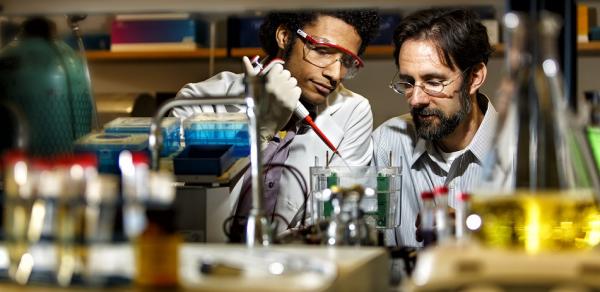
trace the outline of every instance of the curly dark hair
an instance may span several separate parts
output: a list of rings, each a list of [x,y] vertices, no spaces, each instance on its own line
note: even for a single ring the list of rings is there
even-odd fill
[[[470,10],[466,9],[455,9],[433,8],[416,12],[404,18],[395,30],[393,39],[394,45],[394,56],[397,67],[399,64],[399,52],[402,45],[406,40],[412,39],[433,41],[438,46],[438,54],[442,62],[450,68],[454,67],[455,63],[460,70],[464,70],[477,64],[482,63],[487,64],[489,57],[493,51],[490,45],[486,28],[481,23],[477,14]]]
[[[266,15],[263,23],[260,28],[259,37],[263,50],[270,56],[276,56],[279,50],[275,37],[276,30],[281,24],[292,32],[303,28],[307,25],[312,23],[320,16],[331,16],[340,19],[354,27],[361,39],[361,45],[358,51],[358,55],[362,55],[367,45],[378,33],[380,19],[379,14],[376,10],[366,9],[359,10],[316,10],[272,12]],[[286,59],[289,54],[291,46],[297,38],[296,34],[292,33],[289,41],[284,51],[284,56]]]

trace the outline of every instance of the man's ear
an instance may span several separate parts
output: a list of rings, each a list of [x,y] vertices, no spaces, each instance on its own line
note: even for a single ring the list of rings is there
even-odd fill
[[[486,79],[487,75],[487,67],[484,63],[480,63],[478,64],[473,66],[473,69],[471,73],[471,82],[469,90],[469,94],[472,95],[476,93],[479,88],[483,85]]]
[[[281,25],[279,25],[276,31],[275,35],[278,46],[280,50],[284,50],[290,39],[290,32],[285,26]]]

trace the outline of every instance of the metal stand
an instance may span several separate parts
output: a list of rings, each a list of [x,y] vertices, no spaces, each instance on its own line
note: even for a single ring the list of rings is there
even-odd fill
[[[245,104],[247,107],[247,115],[249,119],[250,152],[252,183],[252,208],[248,218],[246,230],[246,244],[250,247],[257,245],[257,241],[261,245],[266,246],[270,245],[272,241],[271,233],[271,227],[266,216],[264,214],[263,204],[262,171],[262,161],[259,137],[258,133],[259,125],[256,106],[257,100],[264,100],[263,96],[267,94],[265,88],[265,81],[263,76],[246,76],[244,80],[246,88],[244,99],[237,96],[225,96],[202,98],[173,99],[160,106],[152,121],[150,128],[149,143],[152,159],[152,170],[159,170],[159,155],[163,137],[160,128],[161,121],[168,111],[175,107],[198,105],[231,104]]]

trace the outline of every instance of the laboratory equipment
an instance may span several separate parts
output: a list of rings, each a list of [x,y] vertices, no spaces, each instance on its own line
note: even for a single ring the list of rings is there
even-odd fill
[[[98,171],[102,173],[108,173],[119,174],[118,157],[122,150],[137,151],[148,151],[148,134],[128,134],[106,133],[91,133],[84,136],[75,141],[74,151],[77,153],[93,153],[97,156],[98,162]]]
[[[594,235],[597,231],[593,224],[596,220],[599,185],[597,171],[585,134],[585,128],[580,123],[576,113],[569,109],[564,95],[562,78],[556,55],[557,38],[560,22],[555,16],[545,12],[534,18],[511,12],[504,16],[505,31],[508,35],[507,58],[507,73],[501,84],[497,106],[499,115],[497,135],[493,143],[494,147],[487,161],[482,187],[473,192],[472,212],[480,217],[482,226],[473,233],[475,237],[492,246],[521,249],[531,253],[541,252],[545,250],[586,249],[595,244]]]
[[[467,216],[470,209],[470,194],[462,192],[458,196],[458,202],[457,206],[455,210],[455,222],[454,224],[455,230],[454,234],[457,240],[462,241],[468,240],[469,236],[466,224]]]
[[[402,174],[401,167],[384,167],[379,169],[369,166],[330,166],[326,167],[317,167],[311,168],[310,188],[311,190],[311,208],[312,218],[316,218],[317,222],[330,220],[333,209],[330,193],[331,187],[349,188],[357,185],[369,190],[374,194],[371,196],[366,196],[360,201],[360,206],[365,214],[366,221],[374,227],[382,229],[387,229],[399,226],[400,222],[399,206],[401,205]]]
[[[587,136],[597,169],[600,173],[600,91],[586,91],[585,95],[589,108],[589,117],[587,129]]]
[[[186,175],[184,174],[195,175],[210,174],[218,176],[222,175],[237,159],[233,155],[233,147],[230,145],[189,145],[177,155],[173,159],[173,165],[174,173],[178,175]]]
[[[530,191],[521,189],[509,196],[501,194],[493,196],[472,196],[469,217],[467,226],[472,233],[473,237],[486,246],[497,248],[519,250],[529,253],[558,252],[572,250],[592,250],[600,241],[600,227],[597,223],[600,219],[600,215],[591,190],[544,190]]]
[[[149,160],[145,157],[140,160],[139,155],[133,155],[132,159],[133,167],[128,171],[123,171],[128,178],[128,182],[136,185],[131,187],[133,194],[127,200],[132,202],[129,207],[141,209],[141,214],[131,214],[135,216],[140,216],[141,220],[131,217],[140,226],[133,226],[130,234],[134,249],[134,255],[136,268],[134,279],[136,284],[147,287],[177,287],[179,280],[179,248],[182,242],[181,235],[176,232],[176,212],[174,206],[175,189],[173,185],[174,181],[173,174],[166,172],[148,172]],[[140,186],[146,182],[146,187]],[[125,212],[125,216],[130,215]]]
[[[360,186],[356,185],[354,187],[346,188],[333,187],[327,190],[331,191],[330,199],[332,206],[331,218],[327,227],[324,232],[323,244],[332,246],[345,245],[367,246],[372,245],[379,245],[378,235],[375,226],[367,222],[367,218],[361,210],[360,205],[364,197],[374,196],[374,191],[371,189],[364,189]]]
[[[417,262],[410,281],[405,282],[400,291],[553,291],[595,291],[600,289],[600,279],[597,275],[597,264],[600,260],[600,255],[597,251],[593,252],[572,251],[557,253],[527,254],[520,251],[492,248],[487,248],[475,245],[445,245],[431,249],[427,249],[419,253]]]
[[[104,125],[104,133],[121,134],[149,134],[151,121],[151,117],[119,117],[109,122]],[[178,151],[180,148],[180,119],[173,117],[165,117],[161,125],[161,129],[163,137],[163,143],[161,152],[161,156],[168,156],[173,153]]]
[[[38,155],[50,155],[63,152],[69,152],[73,150],[73,141],[91,131],[92,108],[89,85],[86,79],[86,73],[81,57],[64,43],[56,39],[54,23],[42,18],[32,18],[24,22],[22,33],[18,38],[0,51],[0,99],[11,101],[22,110],[28,122],[30,131],[30,139],[29,152]]]
[[[298,102],[294,110],[294,115],[299,119],[305,122],[314,130],[317,135],[332,151],[343,159],[339,152],[335,146],[327,137],[315,123],[309,113],[305,106],[299,101]],[[253,63],[255,71],[254,73],[262,75],[266,74],[270,69],[270,68],[276,64],[282,64],[285,62],[278,58],[271,60],[265,67],[263,63],[259,62],[259,57],[255,56],[252,60],[252,65]],[[269,59],[264,57],[263,62]]]
[[[434,200],[434,194],[429,191],[425,191],[421,193],[423,205],[423,209],[421,213],[421,221],[419,229],[420,235],[422,239],[424,248],[433,245],[436,241],[435,220],[436,208],[436,204]]]
[[[350,79],[356,76],[358,70],[364,66],[363,60],[351,51],[324,38],[307,34],[301,29],[297,29],[296,34],[305,40],[304,49],[304,60],[320,68],[324,68],[333,64],[334,63],[339,61],[345,71],[341,78]],[[339,58],[337,53],[332,52],[332,49],[342,54]],[[327,52],[325,54],[321,52]]]
[[[250,76],[246,75],[244,80],[245,86],[245,98],[233,97],[227,96],[221,97],[181,99],[170,100],[162,105],[154,116],[150,129],[149,146],[151,153],[151,163],[152,169],[159,170],[159,154],[162,141],[161,132],[159,128],[160,123],[166,113],[174,107],[182,106],[195,105],[230,104],[245,104],[247,108],[246,114],[249,120],[250,156],[251,165],[252,199],[252,208],[246,224],[246,244],[251,247],[258,245],[269,246],[272,241],[271,227],[264,213],[262,183],[262,160],[258,132],[259,127],[255,99],[260,100],[266,94],[264,77],[260,76]]]
[[[33,158],[19,152],[11,152],[5,156],[5,166],[8,170],[4,175],[7,196],[4,206],[5,219],[4,226],[10,278],[20,284],[39,283],[66,286],[76,283],[81,284],[99,283],[103,281],[98,275],[92,273],[88,255],[90,247],[100,243],[105,243],[112,239],[117,183],[109,177],[97,174],[95,156],[87,155],[61,156],[51,159]]]
[[[445,186],[435,187],[433,194],[436,207],[434,212],[435,216],[435,227],[437,240],[439,244],[444,244],[448,242],[451,238],[451,225],[450,218],[448,212],[448,188]]]
[[[198,113],[183,122],[184,137],[186,146],[193,145],[233,145],[233,155],[236,157],[242,157],[250,155],[250,148],[248,126],[248,120],[246,114],[242,113]]]
[[[72,31],[74,39],[77,43],[77,46],[81,55],[81,56],[85,56],[86,51],[83,40],[79,23],[87,18],[87,15],[83,14],[77,14],[73,15],[67,15],[67,22]],[[91,126],[93,130],[98,130],[99,125],[98,120],[95,98],[93,93],[90,89],[88,95],[90,100],[91,112]],[[82,57],[82,61],[83,71],[84,72],[88,87],[91,89],[92,85],[91,76],[90,76],[88,63],[86,57]]]

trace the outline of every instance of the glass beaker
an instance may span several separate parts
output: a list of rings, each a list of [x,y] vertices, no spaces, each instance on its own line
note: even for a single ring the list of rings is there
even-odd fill
[[[28,253],[28,238],[27,234],[33,202],[33,178],[31,174],[30,165],[24,153],[17,152],[8,152],[4,157],[4,194],[5,198],[4,203],[4,226],[5,242],[7,249],[9,260],[9,275],[12,280],[22,283],[25,283],[29,276],[28,274],[25,280],[22,276],[19,281],[17,277],[17,272],[21,261],[30,262],[31,257]]]
[[[392,228],[399,225],[399,219],[400,197],[402,189],[402,176],[400,167],[386,167],[378,169],[371,166],[330,166],[326,168],[322,167],[311,167],[310,171],[311,175],[311,205],[316,212],[313,213],[314,220],[321,221],[330,219],[333,209],[330,199],[330,189],[335,186],[341,188],[351,188],[357,185],[363,187],[368,195],[364,196],[360,202],[360,208],[363,212],[367,223],[373,227],[382,228]]]

